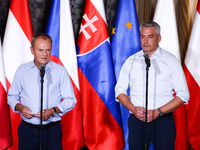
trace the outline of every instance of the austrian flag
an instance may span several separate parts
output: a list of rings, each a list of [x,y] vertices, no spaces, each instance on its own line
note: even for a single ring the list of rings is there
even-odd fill
[[[9,89],[14,77],[14,75],[17,69],[20,65],[33,60],[33,56],[31,53],[30,48],[31,44],[30,42],[33,35],[32,25],[31,21],[31,17],[29,8],[29,4],[27,0],[20,0],[20,4],[18,0],[11,0],[10,7],[8,14],[8,17],[4,36],[3,45],[3,54],[5,66],[5,71],[7,88]],[[8,149],[11,150],[17,150],[18,148],[18,134],[17,132],[18,126],[21,120],[20,114],[18,113],[14,113],[11,109],[10,113],[11,123],[12,135],[13,145]]]
[[[200,121],[199,117],[200,111],[200,71],[199,73],[200,67],[200,63],[199,59],[200,53],[199,49],[200,45],[199,39],[200,41],[200,33],[199,35],[200,27],[200,1],[198,1],[198,3],[195,17],[188,46],[184,64],[184,70],[189,90],[190,94],[190,99],[188,105],[186,106],[187,110],[188,131],[189,141],[193,148],[194,149],[200,149],[200,143],[199,145],[200,137],[200,132],[199,127]]]

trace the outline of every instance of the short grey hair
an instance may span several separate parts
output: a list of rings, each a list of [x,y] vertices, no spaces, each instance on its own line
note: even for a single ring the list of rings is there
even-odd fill
[[[35,41],[39,38],[41,38],[45,40],[49,40],[51,43],[52,45],[52,39],[48,34],[44,33],[37,33],[39,34],[34,35],[31,40],[31,46],[34,47]]]
[[[160,35],[160,25],[157,23],[153,21],[149,21],[142,23],[140,26],[140,32],[143,26],[144,27],[154,27],[156,31],[156,34],[159,35]]]

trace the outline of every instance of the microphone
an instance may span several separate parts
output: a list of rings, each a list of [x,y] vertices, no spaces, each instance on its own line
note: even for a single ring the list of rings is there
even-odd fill
[[[150,63],[149,54],[148,53],[144,53],[144,55],[143,55],[145,59],[145,64],[146,62],[147,67],[150,67],[151,64]]]
[[[46,65],[42,64],[40,66],[40,73],[41,79],[43,79],[45,74],[45,66]]]

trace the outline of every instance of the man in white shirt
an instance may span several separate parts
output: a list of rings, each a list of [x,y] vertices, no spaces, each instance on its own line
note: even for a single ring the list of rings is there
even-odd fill
[[[155,149],[169,150],[173,150],[176,136],[176,131],[172,112],[177,108],[183,104],[188,102],[189,98],[189,94],[183,70],[181,64],[174,55],[159,47],[159,43],[161,39],[160,30],[160,26],[156,23],[152,21],[144,22],[140,27],[140,35],[142,50],[135,54],[131,56],[127,59],[122,67],[118,81],[115,88],[116,96],[120,103],[126,107],[130,112],[130,116],[128,121],[129,135],[129,149],[131,150],[136,149],[141,150],[145,148],[145,132],[146,110],[145,106],[146,102],[146,66],[145,61],[144,54],[148,55],[150,59],[150,63],[148,81],[148,97],[147,126],[148,130],[147,137],[147,146],[149,149],[152,140],[154,145]],[[130,100],[127,95],[127,90],[130,86]],[[174,98],[174,91],[176,92],[176,96]]]

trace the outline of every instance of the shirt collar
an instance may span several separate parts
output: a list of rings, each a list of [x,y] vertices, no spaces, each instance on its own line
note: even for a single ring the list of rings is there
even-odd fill
[[[161,48],[159,46],[158,48],[153,54],[151,57],[151,58],[160,57],[161,57]]]
[[[159,46],[156,51],[155,51],[151,57],[151,58],[160,57],[161,57],[161,48]],[[138,53],[138,57],[143,57],[144,56],[144,52],[143,49]]]
[[[49,62],[44,66],[46,66],[46,70],[47,69],[52,67],[52,61],[50,59]],[[32,68],[37,67],[34,62],[34,60],[29,63],[29,67]]]

